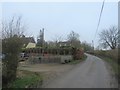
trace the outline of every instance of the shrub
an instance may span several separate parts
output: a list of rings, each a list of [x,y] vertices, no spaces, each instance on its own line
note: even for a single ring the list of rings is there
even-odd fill
[[[5,57],[2,62],[3,63],[2,68],[2,72],[3,70],[2,75],[2,82],[3,80],[2,84],[4,88],[9,82],[10,82],[14,80],[15,80],[16,76],[17,67],[18,63],[18,58],[19,52],[21,48],[22,43],[21,42],[20,38],[16,37],[10,37],[12,38],[3,39],[2,42],[2,53],[5,54]]]

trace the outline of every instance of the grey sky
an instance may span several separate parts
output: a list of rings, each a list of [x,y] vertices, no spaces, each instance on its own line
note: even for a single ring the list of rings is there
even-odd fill
[[[89,43],[91,43],[93,39],[95,34],[99,16],[101,8],[102,2],[62,2],[56,3],[52,2],[42,3],[43,2],[29,3],[25,2],[19,3],[12,2],[10,3],[3,3],[2,6],[2,12],[3,18],[4,20],[8,20],[13,16],[20,16],[20,14],[23,18],[23,20],[27,27],[27,31],[26,32],[28,36],[31,35],[33,35],[36,39],[41,28],[45,28],[45,40],[54,40],[56,36],[57,37],[62,36],[63,40],[66,40],[66,35],[70,33],[71,29],[72,30],[78,33],[79,33],[81,42],[82,41],[86,41]],[[116,25],[117,27],[118,21],[118,3],[116,2],[105,2],[105,4],[102,16],[100,25],[98,31],[98,33],[103,29],[109,28],[112,25]],[[96,36],[95,45],[96,47],[98,44],[98,40]]]

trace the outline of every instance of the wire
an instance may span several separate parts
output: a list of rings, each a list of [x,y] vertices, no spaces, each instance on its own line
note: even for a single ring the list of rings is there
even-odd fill
[[[103,0],[102,6],[99,18],[98,23],[95,34],[93,41],[92,39],[93,49],[94,47],[94,43],[96,36],[100,23],[103,10],[104,6],[105,0]]]
[[[104,6],[105,0],[104,0],[102,6],[99,18],[98,23],[95,34],[94,39],[95,41],[96,36],[100,23],[103,10]]]

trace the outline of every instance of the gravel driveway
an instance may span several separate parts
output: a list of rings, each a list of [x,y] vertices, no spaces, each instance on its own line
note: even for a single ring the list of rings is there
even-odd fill
[[[72,64],[60,64],[54,63],[56,64],[32,64],[34,65],[26,64],[28,65],[24,64],[19,65],[18,69],[21,70],[25,70],[35,72],[39,72],[43,77],[43,86],[41,87],[44,87],[53,80],[60,76],[64,73],[68,72],[76,66]]]

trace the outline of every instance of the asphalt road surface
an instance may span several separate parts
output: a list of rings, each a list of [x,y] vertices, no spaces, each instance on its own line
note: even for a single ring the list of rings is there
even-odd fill
[[[99,58],[98,57],[87,54],[88,57],[87,58],[85,61],[79,64],[77,64],[75,68],[74,68],[70,71],[66,73],[65,73],[58,78],[52,81],[52,82],[45,86],[45,88],[114,88],[114,86],[112,84],[113,80],[109,71],[105,62]]]

